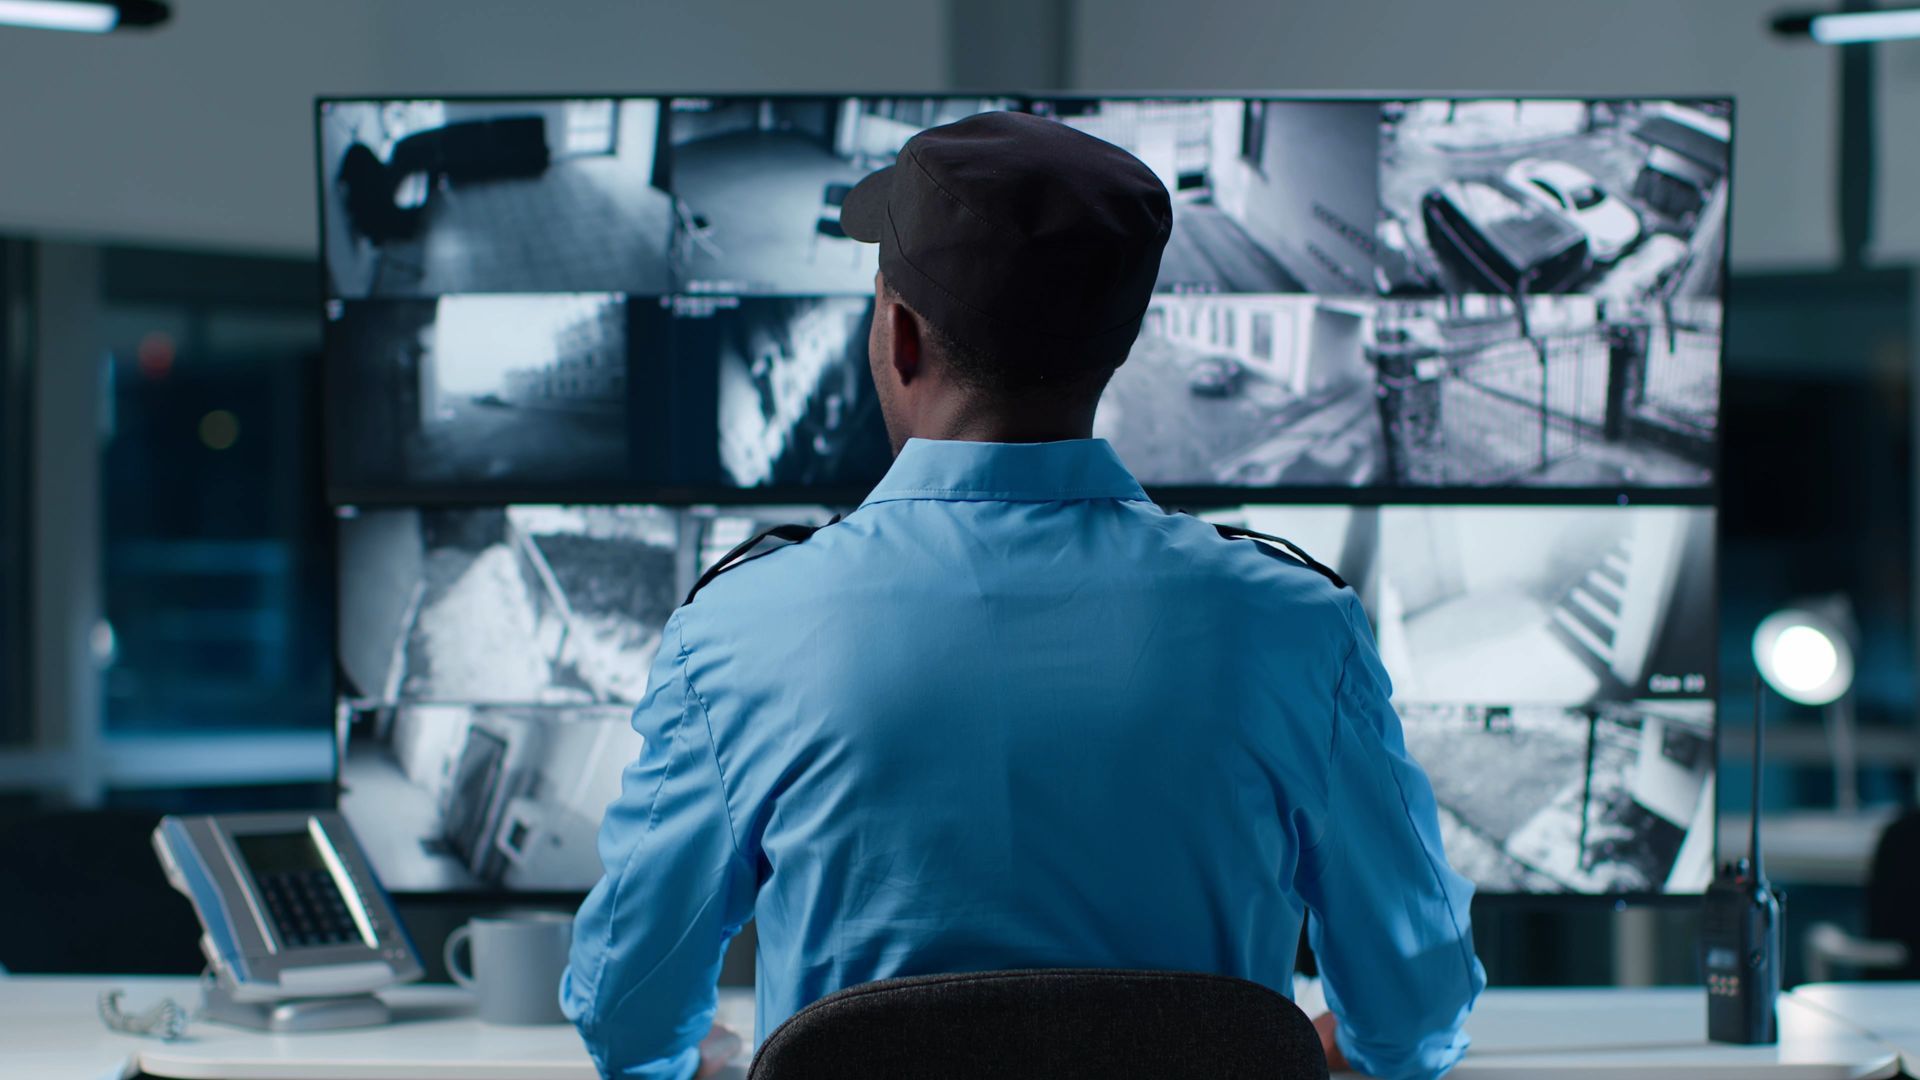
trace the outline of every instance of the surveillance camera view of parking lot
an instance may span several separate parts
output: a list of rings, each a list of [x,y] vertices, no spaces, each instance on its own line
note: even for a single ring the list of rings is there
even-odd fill
[[[656,99],[592,99],[588,100],[327,102],[321,106],[320,126],[329,295],[352,298],[438,295],[459,292],[619,292],[654,294],[670,291],[668,252],[674,217],[659,156],[661,105]]]
[[[424,702],[565,705],[639,701],[665,620],[677,604],[678,518],[669,510],[643,506],[514,506],[479,509],[360,511],[339,524],[339,653],[348,697],[377,703]]]
[[[1714,483],[1720,386],[1721,306],[1714,300],[1676,300],[1654,306],[1603,301],[1590,296],[1536,297],[1521,305],[1505,297],[1479,294],[1442,300],[1362,299],[1315,295],[1158,295],[1144,318],[1141,334],[1101,400],[1095,428],[1149,486],[1277,488],[1320,487],[1634,489],[1705,489]]]
[[[1706,488],[1714,483],[1720,394],[1721,304],[1713,299],[1685,299],[1650,305],[1581,296],[1536,297],[1519,304],[1506,297],[1481,294],[1432,301],[1380,300],[1366,351],[1383,429],[1383,482],[1399,487]]]
[[[840,208],[854,185],[867,174],[892,163],[906,141],[921,130],[986,111],[1010,107],[1011,101],[982,98],[675,98],[670,105],[671,177],[674,217],[671,250],[677,279],[685,292],[752,295],[872,294],[878,248],[849,239],[840,225]]]
[[[411,485],[463,488],[615,481],[627,468],[627,337],[623,300],[607,295],[486,295],[445,297],[435,301],[351,302],[335,305],[339,315],[329,332],[330,378],[337,422],[331,448],[334,484],[348,488]]]
[[[1484,891],[1508,893],[1688,893],[1703,890],[1711,876],[1713,805],[1713,704],[1707,701],[1639,701],[1572,709],[1515,706],[1398,706],[1409,754],[1429,775],[1439,807],[1442,836],[1450,864]]]
[[[1061,100],[1036,101],[1032,109],[1128,150],[1153,170],[1172,195],[1174,220],[1157,287],[1163,291],[1267,293],[1309,291],[1331,294],[1372,294],[1375,290],[1373,229],[1378,205],[1378,104],[1371,103],[1240,100]]]
[[[1216,295],[1156,295],[1129,357],[1112,379],[1096,413],[1095,435],[1107,439],[1145,485],[1154,486],[1364,486],[1378,481],[1384,450],[1368,351],[1373,301],[1336,299],[1309,295]]]
[[[1726,101],[1423,100],[1387,104],[1381,108],[1379,164],[1381,285],[1390,294],[1493,292],[1507,295],[1578,292],[1625,301],[1718,296],[1722,283],[1728,204],[1730,106]]]

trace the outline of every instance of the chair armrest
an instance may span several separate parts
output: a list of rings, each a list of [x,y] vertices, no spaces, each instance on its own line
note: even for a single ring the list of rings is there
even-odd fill
[[[1828,981],[1832,975],[1832,969],[1837,966],[1869,970],[1899,969],[1907,963],[1909,955],[1908,947],[1901,942],[1869,939],[1856,936],[1829,922],[1819,922],[1810,927],[1805,936],[1810,981]]]

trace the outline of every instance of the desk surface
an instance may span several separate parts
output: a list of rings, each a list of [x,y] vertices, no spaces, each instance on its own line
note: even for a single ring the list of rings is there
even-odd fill
[[[1590,1080],[1619,1077],[1796,1078],[1887,1078],[1898,1072],[1898,1054],[1840,1018],[1784,995],[1780,1005],[1780,1041],[1776,1046],[1745,1047],[1710,1044],[1705,1039],[1706,996],[1699,987],[1639,989],[1488,990],[1467,1025],[1474,1041],[1467,1057],[1450,1076],[1451,1080],[1536,1076]]]
[[[1920,983],[1847,983],[1811,984],[1797,988],[1794,992],[1797,998],[1866,1030],[1901,1053],[1907,1074],[1920,1075]]]
[[[54,1080],[107,1080],[134,1063],[152,1075],[194,1080],[412,1080],[458,1076],[478,1080],[592,1077],[594,1072],[572,1028],[561,1025],[531,1028],[492,1027],[471,1019],[466,992],[451,987],[416,986],[388,993],[399,1020],[386,1028],[275,1036],[196,1022],[185,1040],[171,1044],[105,1032],[95,1014],[95,999],[102,988],[125,987],[129,1010],[171,995],[184,1004],[198,999],[191,979],[0,978],[0,1076],[30,1076]],[[1639,990],[1494,990],[1487,993],[1470,1024],[1476,1044],[1453,1078],[1542,1076],[1580,1080],[1674,1076],[1781,1078],[1785,1080],[1861,1080],[1895,1075],[1899,1055],[1820,1007],[1783,998],[1781,1045],[1755,1048],[1715,1046],[1703,1041],[1705,994],[1694,988]],[[722,1019],[738,1029],[751,1031],[751,993],[723,990]]]

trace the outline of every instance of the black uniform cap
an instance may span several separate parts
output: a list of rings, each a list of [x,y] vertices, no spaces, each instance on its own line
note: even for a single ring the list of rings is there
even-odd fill
[[[1170,195],[1150,169],[1122,148],[1053,120],[1013,112],[989,112],[920,132],[905,144],[895,163],[863,179],[844,201],[840,226],[852,239],[880,244],[880,268],[893,289],[932,325],[962,343],[1036,363],[1032,376],[1071,375],[1124,361],[1147,309],[1171,227]]]

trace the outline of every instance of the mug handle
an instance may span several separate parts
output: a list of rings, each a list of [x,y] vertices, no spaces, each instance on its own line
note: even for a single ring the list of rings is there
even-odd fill
[[[454,982],[464,988],[471,990],[475,988],[475,979],[471,972],[463,970],[456,962],[456,954],[462,944],[470,945],[472,933],[471,923],[458,928],[447,938],[443,951],[443,960],[448,971]],[[469,946],[468,952],[470,958],[472,950]]]

